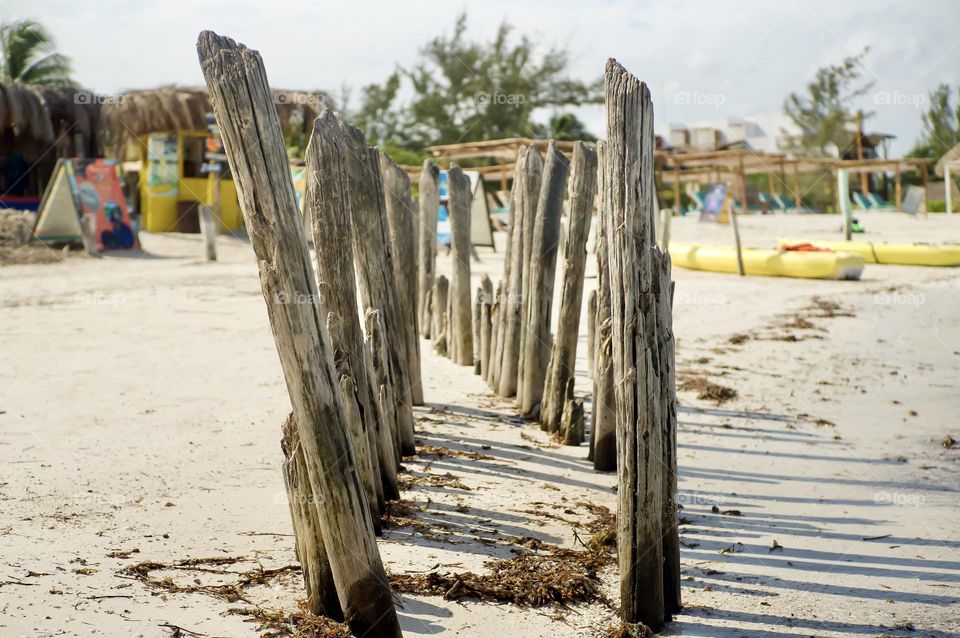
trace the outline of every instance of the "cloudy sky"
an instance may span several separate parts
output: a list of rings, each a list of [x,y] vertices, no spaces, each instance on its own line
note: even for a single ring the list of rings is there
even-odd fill
[[[898,155],[910,149],[920,132],[920,116],[927,92],[939,83],[960,84],[960,3],[955,0],[747,0],[715,1],[491,0],[454,2],[392,1],[287,2],[240,0],[166,0],[157,3],[127,0],[0,0],[0,19],[37,18],[51,30],[61,51],[72,57],[77,81],[102,94],[166,84],[202,85],[194,46],[198,31],[210,28],[260,50],[274,87],[328,90],[336,96],[345,85],[355,88],[384,79],[396,65],[412,63],[419,47],[434,35],[450,31],[459,10],[468,12],[470,38],[489,38],[503,19],[542,44],[564,47],[570,52],[572,75],[586,80],[600,76],[606,57],[614,56],[652,88],[658,130],[666,130],[671,122],[692,122],[780,111],[786,94],[801,89],[818,68],[871,46],[865,75],[876,85],[861,107],[877,113],[864,128],[898,135],[891,151]],[[602,108],[581,109],[580,114],[594,133],[603,131]]]

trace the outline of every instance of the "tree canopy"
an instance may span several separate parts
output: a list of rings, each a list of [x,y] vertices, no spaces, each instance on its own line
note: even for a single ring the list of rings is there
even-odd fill
[[[584,82],[569,77],[567,70],[569,59],[565,49],[551,48],[541,53],[527,36],[513,38],[510,24],[503,22],[490,42],[480,42],[468,40],[466,14],[460,14],[451,33],[434,38],[421,49],[417,62],[408,68],[398,67],[383,84],[373,84],[362,88],[360,108],[351,117],[365,131],[369,143],[416,152],[429,145],[514,137],[545,137],[556,131],[568,136],[586,134],[583,124],[571,113],[560,113],[561,109],[584,104],[602,102],[602,81]],[[544,126],[534,121],[534,113],[543,109],[554,109],[554,118]]]
[[[857,117],[852,105],[855,99],[867,93],[873,86],[872,82],[862,83],[863,61],[870,49],[866,47],[861,53],[845,58],[839,65],[832,65],[818,69],[814,81],[808,83],[803,92],[789,94],[784,105],[785,113],[801,131],[799,138],[793,140],[796,150],[821,155],[828,155],[831,146],[835,146],[841,155],[855,142],[855,135],[847,126]],[[870,117],[871,113],[862,114],[863,119]]]
[[[0,24],[0,81],[49,86],[72,86],[70,61],[67,57],[55,51],[54,39],[40,23],[30,20],[19,20]]]
[[[958,89],[958,100],[956,105],[952,104],[950,87],[946,84],[941,84],[929,93],[929,107],[922,117],[923,130],[920,138],[910,154],[917,157],[927,157],[937,161],[949,150],[960,142],[960,89]]]

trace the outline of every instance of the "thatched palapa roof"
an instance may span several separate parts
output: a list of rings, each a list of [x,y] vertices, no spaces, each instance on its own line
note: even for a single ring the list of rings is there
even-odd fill
[[[181,130],[207,130],[206,114],[212,111],[206,87],[170,87],[157,89],[129,91],[104,101],[101,111],[101,129],[114,155],[119,156],[127,140],[158,132]],[[282,124],[287,127],[295,113],[302,113],[302,126],[311,126],[314,119],[326,108],[334,108],[334,103],[327,94],[319,91],[308,92],[273,89],[274,101]]]
[[[74,144],[78,137],[87,154],[97,153],[96,135],[98,106],[91,93],[76,88],[32,86],[15,83],[0,83],[0,137],[4,142],[3,152],[18,151],[30,160],[36,160],[56,146],[54,157],[78,152]]]

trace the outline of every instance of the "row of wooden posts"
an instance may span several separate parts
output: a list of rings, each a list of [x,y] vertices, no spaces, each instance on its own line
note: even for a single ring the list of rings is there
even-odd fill
[[[416,202],[407,175],[340,116],[328,111],[316,119],[306,154],[307,184],[303,216],[296,203],[280,126],[260,54],[212,32],[202,32],[197,49],[260,273],[261,285],[293,410],[283,427],[284,476],[310,610],[348,623],[355,634],[374,637],[401,635],[392,595],[375,540],[385,502],[399,497],[397,474],[400,457],[415,454],[413,405],[422,404],[420,337],[428,338],[455,363],[473,366],[497,394],[516,397],[522,414],[576,446],[584,440],[584,403],[574,397],[574,370],[589,229],[599,186],[599,292],[589,298],[594,387],[591,452],[597,470],[619,469],[618,543],[623,620],[658,627],[679,605],[679,568],[676,515],[675,403],[669,257],[659,251],[653,238],[653,128],[649,92],[613,60],[606,69],[608,141],[596,151],[577,143],[570,162],[551,143],[543,158],[534,147],[522,150],[514,182],[504,274],[495,292],[487,276],[473,297],[470,290],[470,182],[459,167],[450,168],[448,181],[453,264],[451,278],[436,274],[437,168],[425,161]],[[568,217],[556,338],[551,333],[554,286],[565,198]],[[310,219],[317,266],[312,265],[303,220]]]

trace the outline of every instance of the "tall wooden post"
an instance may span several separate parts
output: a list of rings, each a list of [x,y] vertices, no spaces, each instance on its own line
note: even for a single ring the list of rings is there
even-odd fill
[[[414,455],[415,451],[409,366],[403,322],[398,297],[385,206],[385,202],[380,165],[379,151],[367,146],[362,131],[339,119],[346,146],[346,164],[349,177],[348,210],[351,220],[352,242],[363,307],[378,309],[382,315],[387,336],[386,342],[390,363],[390,380],[394,387],[394,398],[396,402],[396,419],[400,436],[402,456]]]
[[[434,282],[432,295],[432,323],[431,331],[433,335],[433,344],[436,351],[440,354],[446,356],[448,350],[447,339],[448,329],[447,325],[449,320],[448,315],[449,282],[445,275],[438,275]]]
[[[399,313],[405,342],[412,405],[423,405],[423,396],[418,329],[418,277],[417,246],[418,212],[414,205],[409,178],[406,172],[381,151],[380,158],[384,187],[386,209]]]
[[[587,309],[588,327],[587,348],[588,373],[591,379],[594,379],[595,361],[596,316],[597,308],[597,290],[592,290],[588,296]],[[590,457],[592,460],[592,451]]]
[[[524,335],[522,355],[523,367],[522,393],[520,402],[521,412],[526,418],[536,418],[540,409],[551,346],[551,315],[563,202],[569,166],[569,162],[551,140],[547,150],[543,178],[537,205],[537,214],[531,246],[529,274],[531,279],[529,289],[529,305],[523,328]]]
[[[656,300],[656,319],[659,353],[659,413],[663,438],[662,496],[664,573],[664,602],[666,614],[677,613],[681,608],[680,555],[677,504],[677,420],[676,397],[675,344],[672,326],[674,285],[671,281],[672,269],[670,254],[664,254],[660,261],[659,277],[654,279]]]
[[[205,256],[207,261],[217,261],[216,239],[218,230],[216,220],[214,217],[213,209],[207,205],[199,205],[199,216],[201,231],[205,248]]]
[[[610,310],[610,276],[607,252],[606,226],[610,214],[606,212],[605,163],[606,141],[597,142],[599,192],[596,242],[597,284],[594,350],[595,354],[593,394],[591,422],[592,433],[590,446],[595,470],[608,472],[616,469],[617,459],[615,398],[613,380]]]
[[[895,170],[895,211],[901,211],[902,199],[902,190],[901,167],[898,160]]]
[[[523,221],[523,257],[521,274],[520,315],[521,326],[518,350],[517,377],[515,392],[518,404],[522,404],[522,385],[524,378],[524,358],[527,320],[529,310],[532,284],[530,270],[533,247],[534,230],[539,213],[538,208],[539,194],[542,187],[543,163],[540,161],[540,174],[536,182],[537,188],[530,197]],[[536,160],[541,160],[538,151]]]
[[[565,407],[567,382],[574,377],[576,355],[582,306],[583,286],[586,262],[586,244],[591,222],[597,184],[597,154],[578,141],[574,147],[568,201],[568,229],[564,252],[564,268],[556,339],[551,350],[546,383],[540,414],[540,423],[549,433],[558,431]]]
[[[296,556],[301,565],[307,598],[305,603],[312,613],[329,617],[336,620],[343,620],[343,614],[321,534],[317,499],[313,494],[297,426],[292,412],[283,425],[281,448],[284,456],[283,473],[293,525]]]
[[[380,428],[396,429],[398,424],[377,419],[378,386],[371,386],[365,369],[364,338],[359,315],[352,242],[352,222],[347,214],[350,184],[347,169],[346,144],[338,118],[330,111],[325,111],[314,123],[306,154],[306,185],[304,201],[305,217],[311,220],[318,274],[318,289],[322,295],[322,304],[325,310],[338,315],[342,341],[332,344],[344,353],[345,361],[340,362],[342,372],[354,380],[362,422],[376,444],[373,448],[382,477],[382,490],[387,499],[399,498],[395,464],[386,462],[387,458],[394,456],[392,431],[383,437]]]
[[[390,638],[402,636],[390,589],[380,557],[362,483],[350,439],[329,337],[324,323],[301,217],[295,198],[281,128],[259,53],[209,31],[201,32],[196,47],[236,186],[249,237],[259,263],[262,289],[289,393],[312,492],[316,496],[320,530],[344,616],[354,634]],[[308,300],[304,303],[283,303],[283,299]]]
[[[535,217],[536,202],[540,189],[543,167],[541,156],[534,146],[521,149],[516,165],[511,201],[515,228],[511,238],[512,243],[509,281],[505,282],[506,289],[500,301],[501,308],[498,314],[503,314],[498,340],[501,351],[498,385],[495,389],[502,396],[508,397],[517,394],[521,338],[523,330],[526,286],[525,279],[528,275],[529,249],[526,242],[527,228],[530,227],[530,237],[532,241],[532,223]]]
[[[473,340],[471,315],[470,272],[471,243],[470,234],[470,218],[472,197],[470,181],[459,166],[454,165],[448,172],[449,208],[453,265],[453,270],[450,282],[449,303],[451,311],[448,320],[448,357],[455,363],[466,366],[473,365]]]
[[[795,159],[793,161],[793,193],[794,205],[798,211],[802,205],[800,188],[799,183],[799,161]]]
[[[419,180],[419,222],[418,271],[418,307],[419,323],[422,338],[431,338],[431,296],[434,283],[437,248],[437,222],[439,203],[438,181],[439,169],[428,159],[424,161]]]
[[[612,58],[607,64],[605,76],[607,143],[605,157],[604,212],[608,217],[605,227],[609,262],[613,365],[619,457],[618,548],[621,590],[621,618],[627,622],[641,622],[657,632],[665,619],[663,583],[663,465],[663,443],[657,401],[660,385],[654,362],[658,357],[655,286],[661,252],[651,243],[653,170],[653,108],[648,89]]]

